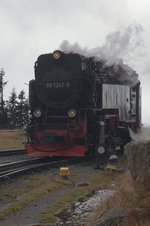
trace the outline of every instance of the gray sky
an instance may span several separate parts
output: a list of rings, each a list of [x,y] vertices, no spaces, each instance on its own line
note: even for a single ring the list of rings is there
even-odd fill
[[[9,81],[4,91],[6,99],[14,86],[17,92],[24,89],[27,94],[28,86],[23,84],[34,78],[34,63],[40,54],[51,52],[59,47],[63,43],[64,44],[63,40],[67,40],[67,47],[76,47],[77,49],[98,55],[101,53],[117,57],[121,57],[132,67],[139,73],[142,87],[142,114],[144,124],[150,124],[150,103],[149,99],[150,81],[150,26],[149,19],[150,0],[73,0],[0,0],[0,68],[4,68],[5,72],[5,80]]]

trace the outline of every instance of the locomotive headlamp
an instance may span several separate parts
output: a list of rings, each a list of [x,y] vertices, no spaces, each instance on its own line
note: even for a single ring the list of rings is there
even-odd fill
[[[105,150],[106,149],[102,146],[99,146],[97,151],[98,151],[99,154],[104,154]]]
[[[34,112],[34,116],[36,117],[40,117],[41,115],[41,110],[39,109],[35,109]]]
[[[75,109],[71,109],[68,111],[68,115],[71,119],[72,118],[76,116],[76,110]]]
[[[53,58],[56,60],[60,59],[61,56],[60,51],[54,51],[53,54]]]

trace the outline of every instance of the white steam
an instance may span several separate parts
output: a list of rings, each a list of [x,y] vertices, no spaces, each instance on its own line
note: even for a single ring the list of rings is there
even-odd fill
[[[150,128],[146,127],[142,127],[144,128],[141,128],[141,132],[138,134],[133,131],[129,128],[129,132],[131,137],[134,141],[146,140],[150,140]]]
[[[137,51],[137,49],[143,46],[143,40],[142,38],[143,28],[142,26],[135,23],[134,24],[129,26],[123,30],[121,31],[116,31],[111,33],[106,36],[106,40],[105,44],[100,47],[92,48],[94,49],[89,49],[85,47],[83,48],[76,42],[72,45],[69,41],[65,40],[61,43],[59,49],[67,53],[77,53],[87,57],[94,57],[98,60],[102,60],[107,61],[107,63],[111,65],[118,61],[118,58],[122,58],[126,60],[126,61],[130,60],[133,56],[133,52]]]
[[[100,47],[92,48],[94,49],[89,49],[85,47],[83,49],[76,41],[73,45],[69,41],[65,40],[60,44],[60,50],[66,53],[77,53],[86,57],[95,57],[95,59],[99,61],[103,61],[104,64],[103,64],[105,68],[110,67],[109,73],[109,77],[110,76],[116,77],[119,80],[124,82],[125,80],[130,81],[131,86],[135,85],[138,81],[138,74],[131,68],[125,64],[123,64],[123,59],[127,62],[131,61],[134,56],[135,51],[137,56],[138,49],[139,50],[142,46],[143,48],[143,38],[142,40],[143,27],[134,23],[134,24],[129,26],[125,29],[121,31],[116,31],[107,35],[105,44]]]

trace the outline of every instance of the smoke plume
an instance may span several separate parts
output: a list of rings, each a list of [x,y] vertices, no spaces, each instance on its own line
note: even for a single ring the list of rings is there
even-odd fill
[[[141,130],[140,134],[138,134],[133,131],[129,128],[130,136],[132,139],[132,140],[136,141],[145,140],[150,140],[150,128],[146,127],[142,127]]]
[[[98,60],[103,60],[107,61],[108,64],[113,64],[117,62],[118,64],[118,58],[122,58],[126,60],[127,61],[131,59],[134,51],[137,51],[137,48],[139,48],[144,45],[143,44],[142,34],[143,32],[143,26],[135,24],[129,26],[125,29],[121,31],[115,31],[111,33],[106,36],[106,41],[104,45],[91,49],[89,49],[85,47],[83,48],[76,42],[72,45],[69,41],[65,40],[61,43],[59,49],[67,53],[71,52],[80,54],[86,57],[94,57]]]
[[[73,45],[69,41],[65,40],[61,43],[59,48],[64,52],[69,53],[77,53],[86,57],[93,57],[98,61],[103,61],[104,63],[104,67],[109,69],[108,70],[109,76],[116,76],[118,80],[123,81],[123,82],[127,80],[130,81],[131,86],[135,85],[138,81],[138,75],[132,68],[122,62],[125,60],[126,62],[130,62],[134,56],[134,52],[137,52],[144,45],[143,42],[142,36],[143,28],[142,26],[135,23],[135,24],[129,26],[125,29],[121,31],[115,31],[107,35],[106,38],[105,44],[100,47],[92,48],[94,49],[89,49],[85,47],[83,49],[76,41]]]

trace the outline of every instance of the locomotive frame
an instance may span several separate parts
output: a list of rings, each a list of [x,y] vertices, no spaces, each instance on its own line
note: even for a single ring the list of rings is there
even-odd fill
[[[27,127],[27,133],[28,141],[25,147],[29,155],[38,156],[72,156],[76,157],[87,156],[97,156],[101,158],[109,157],[114,153],[116,154],[118,149],[123,149],[124,145],[131,140],[129,132],[129,127],[136,132],[140,131],[141,121],[141,93],[140,82],[138,81],[136,72],[123,64],[120,66],[117,65],[117,72],[110,66],[104,66],[104,61],[98,61],[93,58],[88,58],[72,53],[64,53],[60,51],[55,51],[51,54],[45,54],[40,56],[35,64],[35,80],[31,80],[29,86],[29,98],[31,114],[30,122]],[[123,80],[121,76],[123,74]]]

